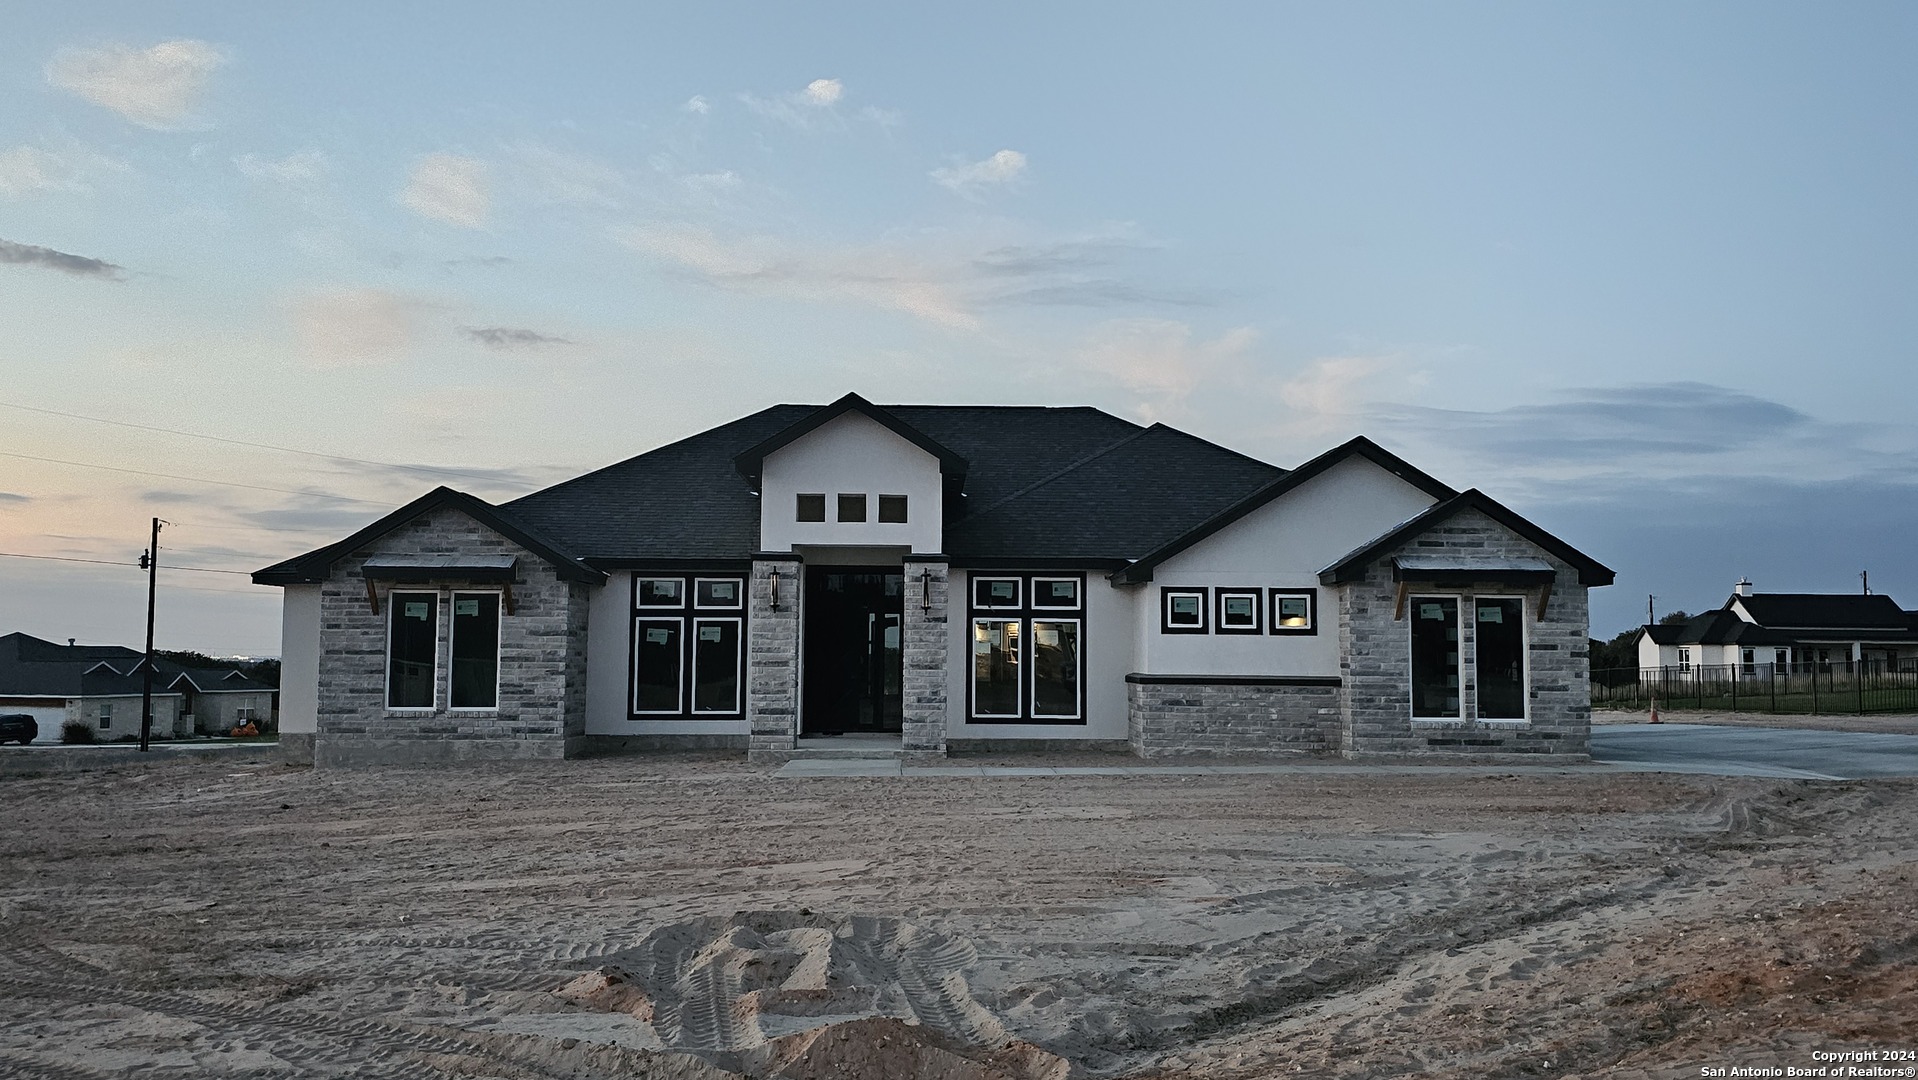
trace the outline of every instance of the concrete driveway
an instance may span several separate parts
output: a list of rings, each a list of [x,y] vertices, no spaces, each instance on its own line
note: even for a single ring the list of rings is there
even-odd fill
[[[1658,725],[1597,725],[1592,728],[1591,753],[1596,762],[1632,770],[1810,779],[1851,779],[1918,776],[1918,735],[1884,734],[1666,723]]]

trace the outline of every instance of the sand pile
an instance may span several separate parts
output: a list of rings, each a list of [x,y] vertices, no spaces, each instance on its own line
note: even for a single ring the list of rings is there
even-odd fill
[[[757,1077],[915,1076],[950,1080],[1057,1080],[1069,1071],[1066,1061],[1017,1039],[971,995],[964,973],[978,958],[965,940],[893,918],[835,917],[803,911],[744,912],[664,926],[557,991],[558,997],[581,1009],[632,1018],[664,1052],[689,1053],[730,1072]]]

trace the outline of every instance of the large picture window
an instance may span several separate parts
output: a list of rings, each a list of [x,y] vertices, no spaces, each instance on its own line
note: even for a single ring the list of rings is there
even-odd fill
[[[474,593],[455,592],[452,596],[453,612],[450,648],[451,659],[450,708],[497,709],[500,662],[500,594],[492,592]]]
[[[739,716],[743,711],[743,684],[745,579],[727,575],[675,577],[636,575],[634,585],[631,685],[631,714],[636,719]]]
[[[1474,600],[1475,681],[1477,700],[1477,716],[1482,719],[1526,720],[1526,654],[1523,599],[1518,597],[1479,597]]]
[[[386,706],[391,709],[432,709],[435,703],[438,613],[438,594],[433,592],[396,592],[389,595],[389,613]]]
[[[1455,596],[1411,597],[1411,680],[1412,716],[1416,719],[1463,719],[1460,668],[1459,598]]]
[[[972,664],[969,717],[975,722],[1085,723],[1084,689],[1085,667],[1082,620],[1084,579],[1081,575],[991,575],[971,578],[971,621]]]

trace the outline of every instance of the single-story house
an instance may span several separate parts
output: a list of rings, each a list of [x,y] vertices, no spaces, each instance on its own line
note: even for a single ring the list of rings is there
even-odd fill
[[[144,653],[125,646],[60,644],[17,632],[0,636],[0,711],[32,714],[39,726],[38,742],[58,742],[65,723],[80,723],[92,729],[97,739],[111,741],[140,735],[144,679],[140,666]],[[228,668],[191,668],[160,657],[155,664],[152,737],[169,738],[194,734],[224,734],[247,718],[269,724],[278,688]]]
[[[1587,588],[1612,583],[1613,571],[1477,490],[1457,491],[1362,437],[1287,471],[1161,424],[1142,427],[1093,408],[877,405],[850,394],[831,405],[779,405],[501,505],[441,487],[337,542],[255,572],[254,581],[284,588],[281,742],[292,754],[326,764],[565,756],[621,746],[730,746],[775,759],[849,731],[886,735],[908,757],[987,747],[1126,745],[1140,755],[1311,750],[1360,757],[1427,755],[1586,755],[1588,745]]]
[[[1680,623],[1642,626],[1638,644],[1639,666],[1681,676],[1693,674],[1722,678],[1735,668],[1746,677],[1828,670],[1883,672],[1918,669],[1918,612],[1904,611],[1891,597],[1881,594],[1754,593],[1751,581],[1741,579],[1724,605]]]

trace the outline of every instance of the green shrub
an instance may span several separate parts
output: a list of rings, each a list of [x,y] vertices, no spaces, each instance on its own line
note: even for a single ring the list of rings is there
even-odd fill
[[[63,744],[76,745],[94,744],[97,740],[95,730],[84,723],[76,721],[69,721],[62,724],[60,740]]]

